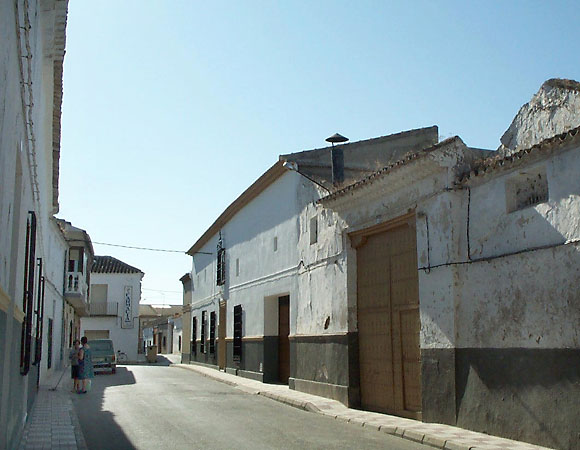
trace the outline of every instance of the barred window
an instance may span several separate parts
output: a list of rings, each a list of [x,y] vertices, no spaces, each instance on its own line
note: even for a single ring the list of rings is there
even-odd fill
[[[206,311],[202,311],[201,322],[201,329],[200,336],[201,340],[200,345],[200,350],[201,354],[206,353]]]
[[[217,258],[217,285],[224,285],[225,283],[225,250],[224,248],[220,248],[218,249]]]
[[[210,314],[210,334],[209,349],[209,353],[211,354],[215,354],[215,341],[216,337],[215,334],[216,318],[216,314],[213,310]]]
[[[194,355],[197,353],[197,347],[196,343],[197,337],[197,318],[195,315],[192,320],[191,342],[190,344],[191,346],[191,354]]]
[[[36,238],[36,216],[34,211],[29,211],[28,214],[26,235],[25,248],[23,311],[25,315],[21,337],[20,372],[23,375],[27,375],[30,369],[33,332],[34,298],[35,276],[35,266],[36,260],[35,256]]]
[[[237,304],[234,308],[234,320],[233,325],[234,325],[233,348],[233,358],[235,362],[240,362],[242,358],[242,319],[243,321],[242,306]]]

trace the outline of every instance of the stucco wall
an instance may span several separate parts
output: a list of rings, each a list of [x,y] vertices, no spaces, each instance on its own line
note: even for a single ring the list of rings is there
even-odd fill
[[[243,308],[243,336],[261,338],[262,342],[249,344],[252,355],[245,355],[254,362],[249,366],[244,364],[245,370],[260,372],[264,366],[264,336],[278,336],[278,321],[277,298],[284,295],[290,295],[290,334],[296,333],[297,303],[298,299],[297,274],[301,267],[298,243],[303,231],[299,224],[299,217],[304,206],[321,195],[311,182],[295,172],[289,170],[269,186],[233,217],[221,230],[223,244],[226,250],[226,282],[224,286],[216,286],[216,247],[219,236],[215,236],[200,250],[211,254],[198,253],[194,255],[192,269],[192,316],[197,317],[197,339],[200,340],[201,324],[201,311],[206,310],[208,325],[206,335],[209,339],[209,318],[212,311],[216,312],[219,321],[219,300],[227,300],[227,314],[226,331],[228,339],[233,338],[233,306],[241,304]]]
[[[299,258],[297,246],[300,232],[298,219],[303,203],[317,196],[317,191],[309,185],[312,184],[293,171],[283,175],[233,217],[222,229],[223,244],[226,249],[226,285],[216,287],[216,249],[218,236],[214,236],[201,250],[213,255],[196,254],[193,258],[193,267],[192,274],[193,282],[192,303],[194,312],[204,309],[217,311],[217,299],[222,298],[228,301],[228,318],[233,317],[233,305],[243,304],[244,316],[244,336],[264,336],[264,298],[271,296],[291,294],[291,298],[296,295],[296,273],[298,269]],[[227,337],[233,336],[233,323],[228,319],[227,328]],[[297,192],[306,190],[305,198],[299,198]],[[291,329],[295,330],[295,323],[292,319]],[[274,243],[275,237],[277,241],[277,251]],[[239,263],[239,274],[235,271]]]

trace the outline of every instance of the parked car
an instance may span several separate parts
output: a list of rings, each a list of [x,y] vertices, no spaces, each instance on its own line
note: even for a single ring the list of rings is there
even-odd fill
[[[88,345],[90,346],[92,353],[92,358],[93,366],[95,371],[102,369],[110,369],[112,374],[116,373],[116,359],[115,352],[112,340],[108,339],[97,339],[88,341]]]

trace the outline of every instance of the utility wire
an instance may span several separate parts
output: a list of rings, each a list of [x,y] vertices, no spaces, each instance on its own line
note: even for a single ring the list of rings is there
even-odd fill
[[[173,293],[177,293],[182,294],[182,291],[176,291],[166,290],[152,289],[146,288],[142,288],[142,290],[152,291],[165,293],[166,292]]]
[[[105,245],[107,246],[120,247],[124,248],[141,250],[152,251],[163,252],[180,253],[184,254],[187,252],[183,251],[176,250],[160,249],[150,248],[131,246],[115,244],[106,243],[93,241],[93,244]]]

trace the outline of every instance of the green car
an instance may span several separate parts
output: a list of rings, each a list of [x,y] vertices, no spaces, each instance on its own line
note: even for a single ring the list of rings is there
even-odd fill
[[[112,374],[116,374],[116,358],[112,340],[108,339],[97,339],[88,341],[88,345],[91,347],[93,367],[95,371],[101,369],[110,369]]]

